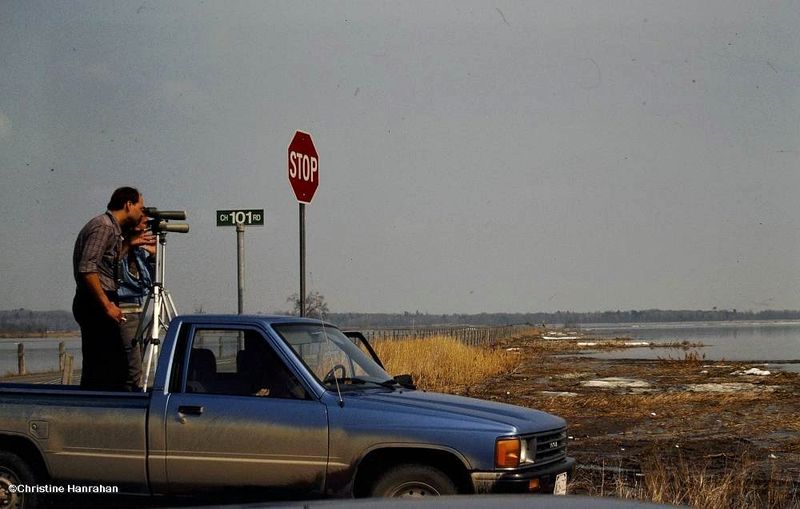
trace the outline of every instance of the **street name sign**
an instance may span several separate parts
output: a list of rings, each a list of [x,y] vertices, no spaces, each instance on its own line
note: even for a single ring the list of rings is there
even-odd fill
[[[242,210],[216,210],[216,223],[218,227],[223,226],[236,226],[237,224],[241,224],[245,226],[264,226],[264,209],[244,209]]]

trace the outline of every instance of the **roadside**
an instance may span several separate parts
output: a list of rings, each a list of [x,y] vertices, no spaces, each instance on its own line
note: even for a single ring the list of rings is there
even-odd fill
[[[617,496],[652,483],[655,475],[699,475],[716,479],[737,472],[746,477],[747,490],[773,490],[772,496],[786,497],[787,504],[770,505],[776,507],[795,507],[800,499],[800,374],[766,370],[761,366],[742,363],[705,361],[692,345],[682,344],[664,351],[664,358],[657,360],[598,360],[580,354],[590,349],[624,348],[626,341],[550,336],[535,335],[516,338],[501,346],[519,356],[519,363],[513,372],[461,390],[460,394],[541,409],[564,417],[569,422],[569,451],[581,465],[577,481],[571,488],[572,493]]]

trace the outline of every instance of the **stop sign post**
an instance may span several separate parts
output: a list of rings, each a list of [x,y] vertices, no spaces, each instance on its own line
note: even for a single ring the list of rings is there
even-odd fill
[[[305,205],[310,203],[319,185],[319,160],[317,152],[310,134],[297,130],[288,148],[288,179],[299,204],[300,270],[300,315],[305,317],[305,299],[306,295],[305,274]]]

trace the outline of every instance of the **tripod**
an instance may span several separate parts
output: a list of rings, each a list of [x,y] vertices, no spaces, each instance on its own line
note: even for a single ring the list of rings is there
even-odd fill
[[[141,317],[136,333],[136,337],[145,347],[144,354],[145,362],[142,387],[146,392],[153,362],[158,356],[161,332],[166,331],[170,322],[177,314],[176,308],[169,292],[164,285],[165,275],[166,231],[159,231],[156,249],[156,257],[155,278],[143,306]]]

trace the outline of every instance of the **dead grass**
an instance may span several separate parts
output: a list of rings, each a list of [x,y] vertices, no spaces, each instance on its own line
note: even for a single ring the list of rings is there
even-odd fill
[[[682,357],[673,358],[670,354],[666,358],[662,357],[658,357],[658,359],[666,363],[677,364],[684,363],[694,367],[706,361],[706,355],[691,347],[685,347]]]
[[[583,419],[587,415],[592,415],[607,422],[622,422],[645,421],[655,428],[662,428],[661,432],[678,436],[692,436],[694,427],[690,426],[681,427],[676,423],[689,421],[697,423],[703,422],[713,430],[724,425],[728,430],[745,426],[739,421],[740,415],[731,412],[732,408],[749,409],[753,411],[763,410],[769,405],[772,395],[765,393],[739,392],[734,394],[702,392],[676,392],[656,394],[629,394],[583,393],[567,398],[541,397],[534,402],[520,400],[517,404],[530,404],[539,409],[557,414],[569,421],[571,429],[581,433],[586,426],[592,426]],[[781,428],[793,432],[799,418],[782,419]],[[759,422],[759,426],[775,429],[773,420],[767,419]],[[748,421],[748,427],[754,431],[761,431],[752,421]],[[625,427],[632,430],[633,423]]]
[[[578,346],[578,342],[574,340],[565,340],[561,339],[551,340],[543,340],[536,338],[528,338],[524,344],[526,349],[533,354],[556,353],[564,353],[575,352],[585,350],[585,348]]]
[[[453,392],[464,386],[470,386],[513,370],[518,361],[519,355],[515,352],[499,348],[468,346],[452,338],[441,336],[422,339],[392,340],[376,341],[373,345],[378,355],[382,360],[388,372],[394,374],[411,374],[419,388],[440,392]]]
[[[671,455],[655,450],[647,456],[651,459],[643,464],[640,471],[627,470],[611,465],[604,465],[600,471],[582,472],[570,488],[588,495],[606,496],[707,509],[726,509],[730,508],[755,509],[779,509],[800,507],[800,495],[792,479],[786,479],[776,468],[760,469],[748,452],[742,452],[738,457],[728,460],[724,468],[713,466],[711,460],[686,456],[683,452]]]
[[[665,414],[672,413],[681,409],[685,409],[695,416],[698,408],[703,408],[705,412],[719,411],[734,406],[745,406],[754,402],[768,400],[769,396],[757,393],[739,392],[734,394],[718,393],[671,392],[656,394],[629,394],[611,395],[600,393],[590,393],[578,398],[579,404],[585,408],[600,412],[604,415],[611,414],[628,414],[632,413],[647,414],[655,410]]]
[[[800,508],[800,476],[791,455],[800,452],[800,417],[791,401],[798,401],[798,380],[796,374],[775,372],[769,377],[734,375],[749,364],[706,361],[693,344],[675,344],[679,350],[663,359],[633,362],[596,361],[571,355],[581,349],[574,340],[544,340],[535,336],[524,336],[498,348],[470,347],[449,338],[376,342],[376,348],[392,374],[411,373],[423,389],[462,394],[538,408],[565,417],[575,438],[571,451],[580,463],[576,480],[569,486],[570,493],[623,498],[701,508]],[[647,381],[650,385],[642,388],[587,389],[581,383],[589,378],[618,377]],[[734,383],[743,387],[731,393],[693,391],[690,386]]]

